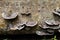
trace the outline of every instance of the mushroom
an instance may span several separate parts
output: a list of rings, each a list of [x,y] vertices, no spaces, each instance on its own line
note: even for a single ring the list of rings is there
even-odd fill
[[[11,27],[10,30],[21,30],[26,26],[22,25],[14,25],[14,27]]]
[[[51,26],[43,25],[43,27],[41,28],[46,29],[55,29],[53,30],[57,29],[60,29],[60,26],[53,26],[55,27]]]
[[[33,21],[27,21],[26,24],[26,26],[31,27],[33,27],[37,25],[37,22]]]
[[[50,29],[45,30],[49,33],[52,33],[53,35],[54,31],[55,30]]]
[[[44,28],[40,27],[40,30],[42,30],[48,33],[54,33],[54,30],[49,28]]]
[[[60,8],[59,8],[55,10],[54,9],[53,14],[55,14],[59,16],[60,16]]]
[[[26,22],[22,21],[21,22],[14,24],[13,28],[11,29],[19,30],[23,30],[21,29],[25,28],[25,26]]]
[[[40,31],[37,31],[36,34],[39,35],[48,35],[52,34],[53,36],[54,32],[59,31],[60,27],[59,23],[57,23],[57,21],[52,20],[48,20],[43,23],[45,24],[39,25],[40,27]]]
[[[17,27],[11,27],[10,30],[17,30],[19,28]]]
[[[25,21],[21,21],[19,24],[18,22],[16,26],[18,27],[18,30],[23,30],[21,29],[25,28],[26,21],[25,23]]]
[[[57,9],[56,12],[60,13],[60,9]]]
[[[58,26],[59,25],[57,21],[51,20],[47,20],[44,22],[48,25],[53,26]]]
[[[55,14],[59,16],[60,16],[60,13],[56,12],[57,11],[53,11],[53,14]]]
[[[43,31],[36,31],[36,34],[41,36],[46,35],[54,35]]]
[[[9,13],[4,13],[3,11],[2,16],[4,19],[13,19],[17,17],[18,13],[18,12],[13,13],[10,9]]]
[[[18,28],[18,30],[21,30],[26,27],[23,25],[19,25]]]

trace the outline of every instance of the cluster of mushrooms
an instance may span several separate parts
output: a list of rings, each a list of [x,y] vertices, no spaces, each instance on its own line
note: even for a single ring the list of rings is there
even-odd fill
[[[45,23],[41,25],[43,26],[40,25],[40,29],[41,28],[38,32],[37,30],[36,33],[38,35],[52,35],[56,32],[60,32],[60,25],[59,21],[53,20],[47,20],[43,22]],[[60,9],[55,9],[53,12],[53,14],[55,14],[59,16],[60,16]],[[57,18],[57,20],[58,20],[58,19]]]
[[[8,22],[8,26],[7,27],[11,30],[21,30],[25,28],[26,27],[30,27],[31,28],[37,25],[37,22],[35,21],[29,21],[25,22],[21,21],[21,23],[18,23],[15,25],[12,24],[12,19],[14,22],[14,18],[15,20],[18,16],[18,12],[12,12],[12,10],[8,10],[10,11],[7,13],[4,12],[3,11],[2,16],[5,20],[9,20],[6,22]],[[26,15],[27,16],[31,15],[31,13],[27,12],[29,13],[21,13],[21,15]]]
[[[21,30],[25,28],[26,27],[30,27],[31,28],[37,25],[38,23],[35,21],[30,21],[24,22],[20,21],[22,22],[17,24],[13,26],[11,25],[13,25],[11,20],[12,20],[18,17],[18,12],[12,12],[10,9],[9,13],[6,14],[5,12],[2,13],[2,17],[7,20],[8,20],[9,25],[7,26],[11,29],[9,30]],[[60,32],[60,25],[58,21],[52,20],[48,20],[44,21],[44,22],[41,26],[39,25],[40,26],[40,30],[35,32],[37,33],[35,34],[40,35],[53,35],[56,31]],[[60,9],[55,9],[53,13],[54,14],[58,15],[59,17],[60,15]],[[21,15],[25,15],[28,16],[32,14],[29,12],[27,13],[21,13]]]

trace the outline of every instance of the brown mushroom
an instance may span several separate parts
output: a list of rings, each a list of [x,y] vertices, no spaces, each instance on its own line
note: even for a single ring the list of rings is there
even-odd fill
[[[9,11],[9,13],[4,13],[3,11],[2,16],[4,19],[13,19],[17,17],[18,13],[18,12],[13,13],[12,11]]]

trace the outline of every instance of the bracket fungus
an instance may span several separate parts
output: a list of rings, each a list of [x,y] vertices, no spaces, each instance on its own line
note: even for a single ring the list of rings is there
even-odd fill
[[[14,30],[12,29],[17,30],[23,30],[21,29],[25,28],[25,24],[26,22],[21,21],[20,23],[14,24],[14,26],[9,30]]]
[[[47,21],[47,19],[41,27],[40,25],[40,29],[42,30],[36,32],[37,35],[46,35],[50,34],[53,35],[55,33],[53,32],[59,31],[60,27],[59,23],[57,21],[51,20]],[[46,34],[46,33],[47,33],[48,34]]]
[[[52,35],[52,34],[42,31],[36,31],[36,34],[41,36],[44,35]]]
[[[53,30],[58,29],[60,28],[60,26],[58,22],[53,20],[48,20],[50,21],[45,21],[46,24],[42,26],[44,27],[42,28],[51,29],[55,29]],[[48,24],[48,25],[47,26],[47,24]]]
[[[26,26],[22,25],[15,25],[15,26],[10,28],[10,30],[21,30]]]
[[[33,27],[37,25],[37,22],[33,21],[27,21],[26,24],[27,27]]]
[[[44,22],[48,25],[53,26],[57,26],[60,25],[56,22],[58,21],[51,20],[47,20]]]
[[[7,13],[5,12],[2,13],[2,17],[5,19],[13,19],[17,17],[18,13],[18,12],[13,13],[11,10]]]
[[[55,14],[59,16],[60,16],[60,8],[56,9],[53,11],[53,14]]]

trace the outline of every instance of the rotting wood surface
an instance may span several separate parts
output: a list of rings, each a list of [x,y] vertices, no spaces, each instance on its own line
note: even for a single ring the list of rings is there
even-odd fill
[[[60,7],[60,3],[59,0],[0,0],[0,31],[1,31],[1,33],[7,33],[7,34],[31,34],[36,32],[36,30],[40,30],[40,26],[38,26],[42,24],[43,25],[45,20],[46,21],[46,20],[55,20],[55,21],[59,21],[60,20],[60,18],[54,15],[53,15],[53,13],[52,13],[54,9],[55,9],[57,8]],[[19,23],[23,22],[24,23],[28,21],[34,21],[34,22],[37,22],[38,25],[35,26],[34,27],[25,27],[24,29],[21,30],[10,30],[10,27],[14,27],[14,26],[17,26]],[[5,19],[2,17],[2,13],[8,13],[11,9],[14,13],[18,12],[18,17],[16,19],[13,19],[13,21],[7,19]],[[27,14],[27,13],[30,13],[30,15]],[[2,30],[4,30],[2,31]],[[11,21],[11,22],[10,21]],[[11,25],[10,24],[11,24]],[[10,25],[10,26],[9,25]],[[13,29],[13,28],[12,28]]]

